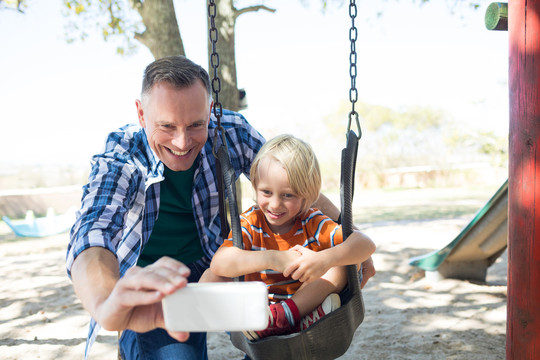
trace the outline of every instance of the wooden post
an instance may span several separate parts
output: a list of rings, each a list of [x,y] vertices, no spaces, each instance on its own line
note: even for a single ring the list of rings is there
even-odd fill
[[[508,263],[507,343],[506,357],[513,360],[540,359],[540,163],[540,0],[514,0],[509,3],[509,93],[510,115],[509,144],[509,209],[508,226],[509,230]]]

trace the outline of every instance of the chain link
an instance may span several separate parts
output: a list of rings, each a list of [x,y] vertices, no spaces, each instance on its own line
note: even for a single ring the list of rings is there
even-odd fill
[[[358,92],[356,86],[357,66],[357,62],[356,43],[358,36],[358,31],[355,25],[355,19],[357,15],[357,8],[355,0],[351,0],[349,6],[349,15],[351,19],[351,27],[349,31],[350,49],[350,68],[349,70],[351,82],[351,87],[349,93],[349,98],[352,107],[349,116],[347,132],[350,130],[352,122],[354,116],[359,133],[358,136],[361,137],[361,130],[359,118],[359,115],[355,109],[355,104],[358,99]]]
[[[210,65],[213,70],[213,77],[211,80],[211,85],[214,96],[213,111],[217,121],[217,127],[214,138],[214,149],[213,147],[214,155],[217,150],[217,138],[219,133],[221,133],[223,143],[226,147],[225,135],[221,123],[221,119],[223,112],[223,107],[219,100],[219,93],[221,90],[221,81],[218,74],[218,68],[220,64],[219,55],[217,51],[218,33],[215,23],[215,19],[217,15],[217,7],[214,0],[209,0],[208,9],[208,14],[210,22],[209,37],[212,47],[212,52],[210,56]]]

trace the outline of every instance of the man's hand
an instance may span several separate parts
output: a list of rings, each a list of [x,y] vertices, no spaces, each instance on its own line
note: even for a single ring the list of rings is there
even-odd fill
[[[371,277],[373,277],[376,273],[376,272],[372,258],[371,256],[370,258],[363,262],[362,265],[361,270],[362,276],[362,280],[360,285],[361,289],[364,288],[365,285]]]
[[[116,331],[128,329],[139,332],[144,332],[159,328],[164,328],[164,322],[161,303],[163,298],[186,285],[190,270],[183,264],[171,258],[164,257],[144,268],[134,267],[126,272],[122,278],[118,279],[118,266],[115,256],[107,250],[102,248],[95,249],[91,248],[81,253],[74,263],[72,270],[72,279],[75,290],[85,307],[99,324],[108,330]],[[179,341],[186,341],[190,333],[182,332],[169,332],[169,335]]]

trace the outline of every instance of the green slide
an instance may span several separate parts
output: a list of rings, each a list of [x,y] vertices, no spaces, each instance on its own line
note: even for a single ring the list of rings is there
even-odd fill
[[[479,210],[473,219],[460,233],[455,239],[442,249],[410,259],[409,264],[428,271],[436,271],[440,277],[482,281],[486,280],[487,268],[505,251],[507,243],[508,195],[508,181],[505,182],[484,206]]]

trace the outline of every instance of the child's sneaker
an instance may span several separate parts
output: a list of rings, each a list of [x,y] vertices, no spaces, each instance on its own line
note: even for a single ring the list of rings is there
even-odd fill
[[[287,320],[283,306],[279,303],[275,304],[270,304],[270,313],[268,326],[266,329],[259,331],[243,331],[243,333],[249,340],[254,341],[270,336],[279,335],[292,332],[292,330],[288,320]]]
[[[300,325],[300,330],[304,330],[315,323],[317,321],[324,316],[337,309],[341,306],[341,303],[339,295],[335,293],[331,293],[323,302],[323,303],[310,313],[302,318]]]

